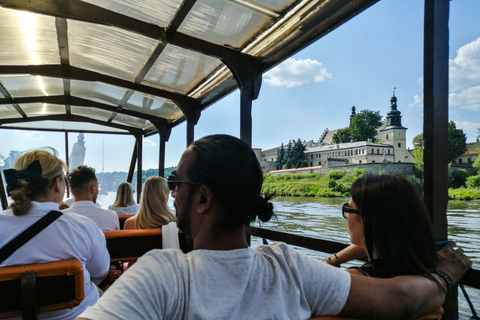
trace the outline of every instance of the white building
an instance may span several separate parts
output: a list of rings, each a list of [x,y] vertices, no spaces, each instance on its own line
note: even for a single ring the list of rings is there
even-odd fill
[[[411,154],[407,149],[406,136],[407,128],[403,127],[401,121],[401,113],[397,108],[397,99],[394,93],[391,99],[391,106],[386,118],[381,127],[378,128],[377,143],[366,141],[333,144],[331,140],[334,132],[339,130],[325,130],[318,142],[303,142],[306,147],[305,156],[310,166],[332,166],[350,164],[354,164],[377,163],[381,162],[386,163],[390,162],[409,163],[413,162]],[[260,160],[264,165],[267,171],[276,170],[275,165],[278,148],[262,151]],[[355,115],[355,107],[352,107],[352,116]]]

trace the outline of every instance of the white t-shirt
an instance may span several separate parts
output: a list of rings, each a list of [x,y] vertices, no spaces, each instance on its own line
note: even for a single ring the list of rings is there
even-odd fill
[[[87,309],[80,317],[90,319],[258,319],[305,319],[326,314],[335,315],[341,311],[347,299],[350,287],[350,274],[300,253],[283,243],[277,243],[271,245],[227,251],[195,250],[185,255],[178,249],[153,250],[142,257],[110,287],[94,306]]]
[[[131,205],[126,207],[119,207],[112,205],[109,206],[108,209],[109,210],[115,211],[118,215],[134,215],[138,213],[140,207],[139,204],[135,203]]]
[[[73,213],[84,216],[94,221],[102,231],[106,231],[119,230],[119,219],[117,214],[113,211],[102,208],[100,205],[96,204],[92,201],[76,201],[68,208],[61,211],[67,213]]]
[[[69,309],[40,313],[38,319],[73,319],[88,306],[94,304],[98,298],[98,291],[91,281],[91,278],[98,278],[108,272],[110,265],[110,257],[106,247],[106,241],[104,235],[93,221],[78,215],[64,213],[46,228],[8,257],[0,266],[17,265],[74,259],[79,260],[83,266],[85,297],[79,306]],[[38,202],[32,201],[32,207],[27,215],[15,216],[10,209],[0,212],[0,248],[14,238],[52,210],[58,210],[58,204],[51,202]],[[8,319],[21,319],[21,317],[16,317]]]

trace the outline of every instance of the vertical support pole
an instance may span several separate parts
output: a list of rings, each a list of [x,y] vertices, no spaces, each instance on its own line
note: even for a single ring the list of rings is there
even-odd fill
[[[193,121],[187,120],[186,137],[186,147],[188,147],[194,140],[194,129],[196,121],[195,122]]]
[[[130,164],[129,170],[127,176],[127,182],[132,183],[133,177],[134,172],[137,159],[137,147],[138,143],[139,142],[135,141],[134,147]]]
[[[445,240],[448,236],[448,224],[446,215],[448,200],[448,143],[448,86],[448,75],[449,33],[448,28],[449,6],[449,0],[425,0],[424,41],[424,173],[424,193],[425,201],[433,222],[435,240]],[[446,298],[444,306],[445,311],[444,319],[458,319],[458,312],[457,289]]]
[[[251,90],[241,88],[240,91],[240,139],[246,143],[251,147],[252,145],[252,115],[251,117],[252,107],[253,95]]]
[[[68,153],[69,149],[68,147],[69,143],[68,138],[68,131],[65,131],[65,154],[66,164],[69,169],[69,157]]]
[[[140,202],[141,195],[142,189],[142,172],[143,152],[143,136],[140,134],[136,134],[135,137],[137,141],[137,202]]]
[[[8,204],[6,192],[4,185],[3,172],[4,171],[0,172],[0,197],[2,206],[2,210],[6,210],[8,206]]]
[[[165,152],[166,140],[166,136],[163,134],[159,134],[159,157],[158,172],[158,176],[163,177],[165,176]]]
[[[68,152],[69,150],[68,145],[69,147],[68,135],[68,131],[65,131],[65,153],[66,165],[69,171],[69,157]],[[67,184],[66,191],[66,197],[67,199],[70,198],[70,194],[69,187]]]

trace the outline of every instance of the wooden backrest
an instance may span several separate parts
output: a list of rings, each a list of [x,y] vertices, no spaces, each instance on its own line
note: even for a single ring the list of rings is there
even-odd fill
[[[118,215],[119,218],[120,230],[123,230],[124,228],[125,221],[129,218],[135,216],[133,215]]]
[[[80,304],[84,297],[84,285],[83,268],[79,260],[66,260],[44,263],[0,267],[0,290],[2,298],[0,300],[0,318],[3,318],[21,315],[23,319],[37,319],[37,313],[42,312],[70,308],[74,307]]]
[[[107,248],[110,254],[111,261],[122,261],[136,259],[152,249],[162,249],[162,228],[155,228],[153,229],[136,229],[112,231],[104,231],[107,244]],[[186,253],[194,249],[191,240],[187,239],[183,232],[179,231],[179,242],[181,250]]]

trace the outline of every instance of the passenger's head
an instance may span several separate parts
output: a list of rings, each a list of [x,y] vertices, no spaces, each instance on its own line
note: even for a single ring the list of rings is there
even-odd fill
[[[115,206],[120,207],[126,207],[134,204],[135,203],[134,196],[134,190],[132,184],[128,182],[124,182],[120,183],[117,189],[116,198],[114,204]]]
[[[221,211],[215,218],[214,230],[219,233],[227,232],[231,229],[244,225],[248,226],[258,216],[261,221],[269,221],[273,214],[273,205],[261,195],[263,176],[259,162],[253,151],[246,143],[239,139],[228,135],[211,135],[200,139],[192,143],[183,154],[178,167],[174,173],[178,181],[187,181],[191,183],[180,183],[172,192],[176,199],[177,215],[181,188],[188,188],[189,197],[182,197],[182,207],[188,207],[191,203],[191,196],[195,189],[205,185],[210,189],[214,199]]]
[[[167,202],[168,202],[169,190],[166,180],[162,177],[150,177],[145,182],[140,203],[139,211],[135,219],[136,228],[143,229],[156,228],[167,224],[176,220],[175,217],[169,208]]]
[[[426,208],[418,191],[404,176],[397,174],[387,174],[383,175],[367,175],[356,180],[351,186],[351,201],[361,213],[351,215],[348,219],[355,219],[360,217],[363,229],[364,243],[370,258],[379,257],[389,264],[405,266],[406,273],[419,273],[424,272],[425,266],[432,267],[435,256],[435,251],[431,226]]]
[[[97,198],[99,190],[98,182],[97,178],[95,174],[95,169],[87,166],[80,166],[68,174],[70,189],[75,198],[75,201],[84,200],[89,200],[95,202]]]
[[[65,164],[57,157],[57,151],[52,148],[46,148],[41,150],[35,150],[22,155],[16,162],[13,169],[5,170],[5,175],[7,183],[7,190],[13,201],[11,207],[15,215],[25,215],[31,207],[31,201],[33,200],[41,202],[45,202],[49,201],[61,203],[63,199],[65,190],[65,177],[64,173],[67,168]]]

